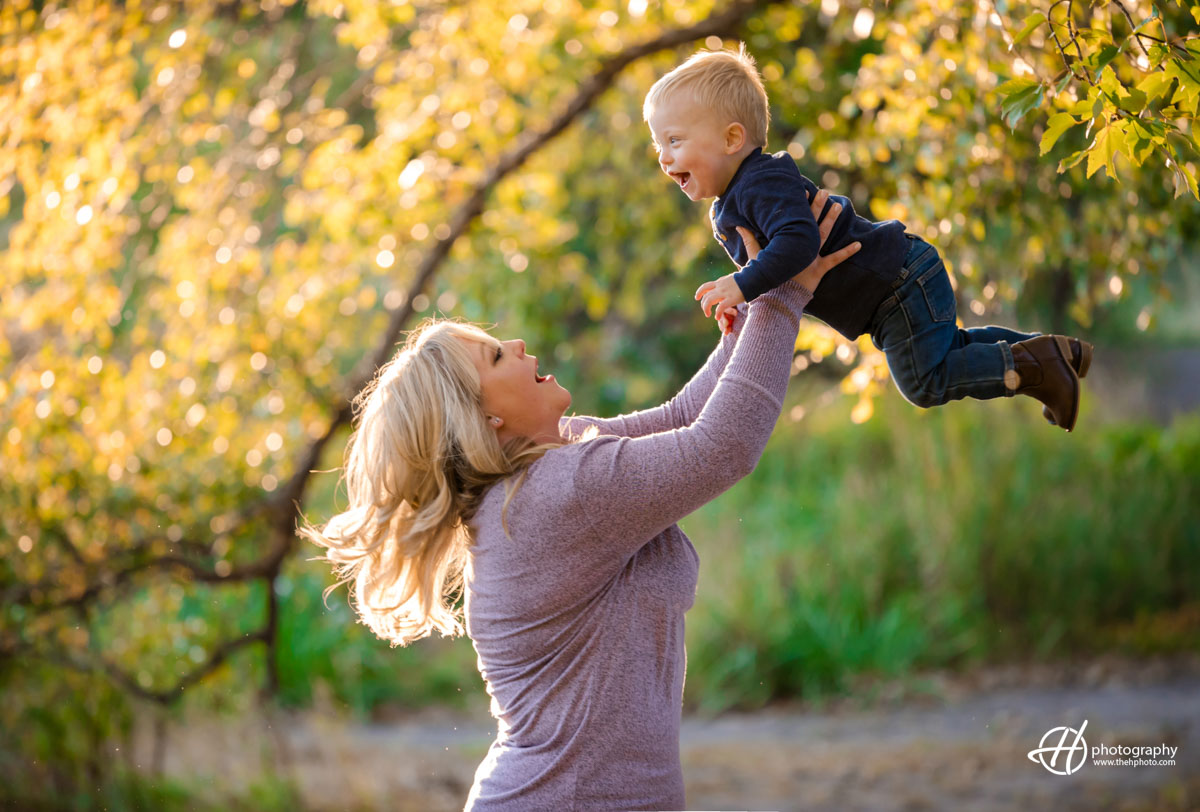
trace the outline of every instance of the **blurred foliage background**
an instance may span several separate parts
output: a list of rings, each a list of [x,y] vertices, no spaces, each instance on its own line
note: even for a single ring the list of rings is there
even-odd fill
[[[0,7],[0,467],[0,801],[77,807],[146,805],[148,788],[123,752],[140,713],[180,713],[186,705],[234,712],[258,701],[303,708],[319,693],[360,715],[395,706],[484,702],[469,641],[432,640],[394,651],[356,626],[342,596],[320,602],[330,574],[293,536],[299,510],[316,522],[334,513],[351,396],[419,317],[440,313],[494,325],[501,335],[522,336],[571,391],[577,412],[610,414],[663,400],[701,363],[717,335],[691,299],[697,284],[728,271],[701,207],[687,201],[658,170],[639,108],[652,81],[697,48],[746,44],[758,60],[772,102],[771,150],[788,150],[805,173],[879,219],[897,217],[943,250],[965,321],[1080,334],[1128,362],[1102,398],[1088,387],[1081,427],[1069,437],[1046,427],[1028,402],[961,403],[925,414],[900,401],[868,339],[853,343],[806,319],[785,419],[754,476],[685,523],[705,560],[696,608],[689,614],[688,706],[712,710],[847,690],[858,677],[1024,656],[1194,648],[1200,626],[1200,421],[1193,413],[1156,421],[1118,403],[1133,375],[1159,399],[1195,404],[1196,379],[1157,358],[1187,359],[1200,342],[1194,123],[1200,92],[1200,6],[1179,2],[1041,3],[929,0],[721,3],[687,0],[488,2],[29,2]]]

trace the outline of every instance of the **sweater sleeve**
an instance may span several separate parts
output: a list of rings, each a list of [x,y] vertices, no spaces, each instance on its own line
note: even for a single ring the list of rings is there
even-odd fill
[[[593,548],[589,552],[596,564],[620,566],[647,541],[721,493],[754,469],[779,416],[786,391],[799,319],[812,294],[797,283],[790,281],[749,307],[745,324],[728,363],[696,419],[687,425],[638,437],[601,436],[582,444],[574,476],[574,492],[581,515],[589,518]]]
[[[765,171],[753,177],[739,196],[739,207],[742,213],[767,240],[759,254],[733,275],[746,301],[750,301],[790,279],[817,258],[821,245],[817,221],[812,214],[806,190],[794,176],[778,169]]]
[[[610,418],[587,416],[571,416],[560,419],[560,432],[566,437],[580,436],[588,427],[595,426],[603,434],[627,437],[637,437],[690,425],[698,416],[714,389],[733,352],[746,318],[746,305],[741,305],[731,333],[723,336],[705,363],[675,396],[660,406]]]

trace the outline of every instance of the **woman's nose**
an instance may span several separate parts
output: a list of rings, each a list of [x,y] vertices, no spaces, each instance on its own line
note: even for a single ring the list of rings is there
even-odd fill
[[[526,345],[525,341],[521,339],[517,339],[517,343],[519,347],[519,352],[521,355],[525,355]]]

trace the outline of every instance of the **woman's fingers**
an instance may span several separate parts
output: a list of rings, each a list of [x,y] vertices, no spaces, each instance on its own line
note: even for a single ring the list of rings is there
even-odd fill
[[[841,205],[835,201],[830,207],[828,214],[820,220],[819,225],[820,242],[823,245],[834,227],[842,209]]]
[[[823,264],[826,269],[831,268],[837,265],[860,250],[861,246],[860,242],[854,242],[827,256],[821,258]]]
[[[820,220],[821,214],[824,209],[826,201],[828,200],[829,194],[826,190],[819,188],[810,205],[814,218]]]
[[[735,228],[741,237],[747,252],[748,260],[753,260],[762,248],[751,231],[740,225]]]
[[[695,293],[694,299],[700,300],[705,294],[716,286],[716,281],[708,281],[699,286]]]

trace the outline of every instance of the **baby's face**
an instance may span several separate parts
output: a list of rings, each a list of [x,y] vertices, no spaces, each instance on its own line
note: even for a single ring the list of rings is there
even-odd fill
[[[728,147],[727,136],[730,123],[719,120],[714,113],[696,104],[690,94],[682,92],[669,97],[656,107],[648,121],[661,168],[691,200],[698,200],[719,196],[724,192],[736,171],[742,157]]]

